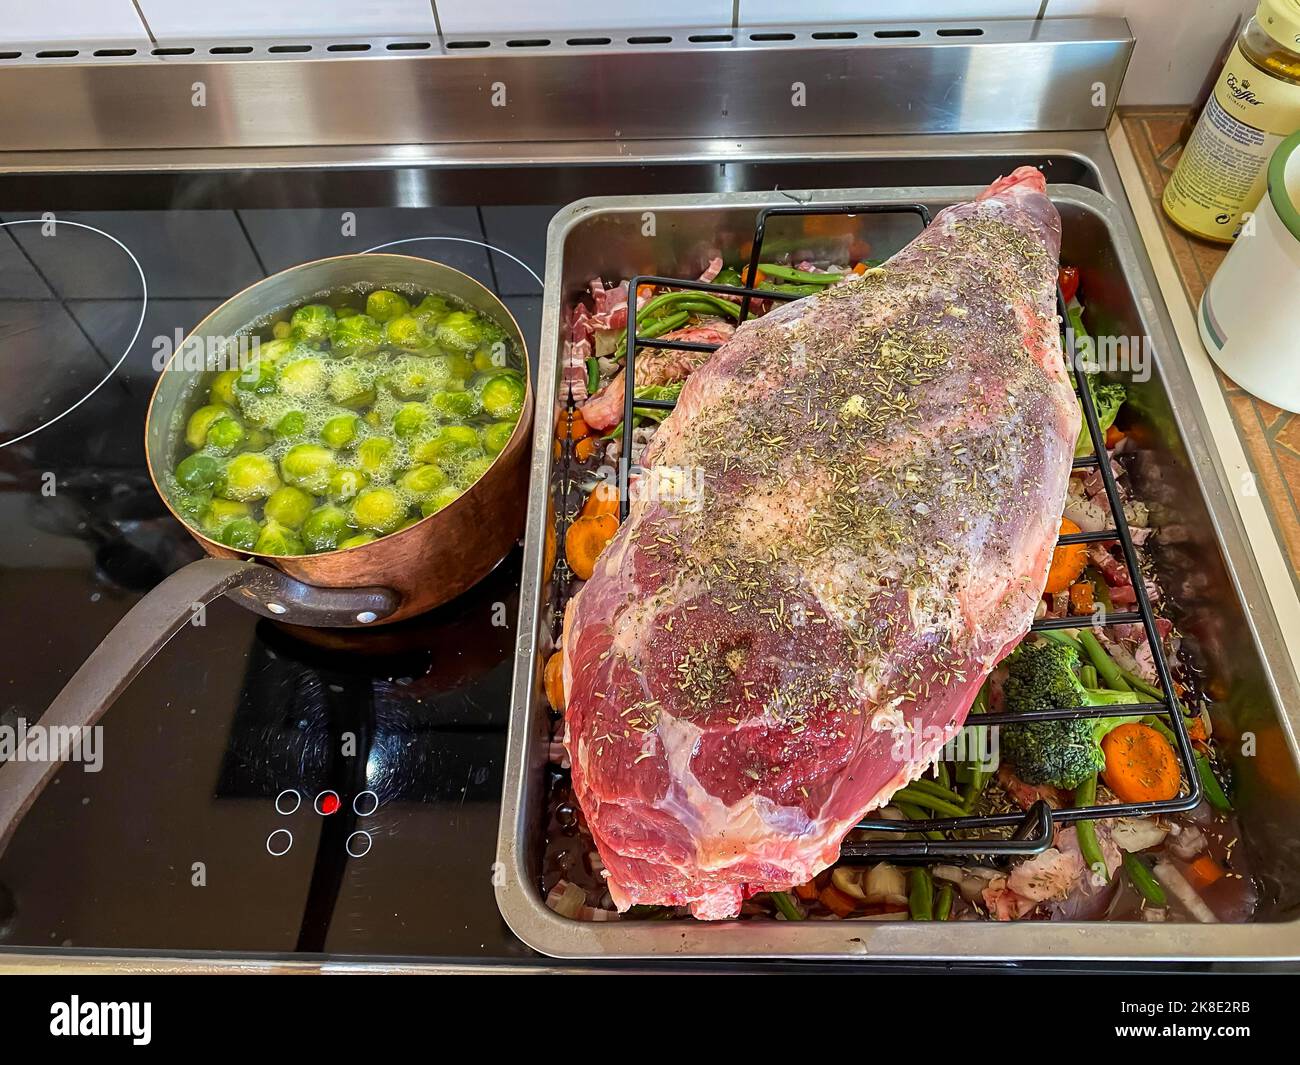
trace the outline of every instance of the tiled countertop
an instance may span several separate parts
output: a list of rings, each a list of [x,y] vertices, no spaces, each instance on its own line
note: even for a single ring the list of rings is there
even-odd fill
[[[1230,411],[1265,507],[1295,580],[1300,587],[1300,415],[1289,413],[1249,395],[1216,368],[1215,374]],[[1160,222],[1161,230],[1190,306],[1196,307],[1206,286],[1226,254],[1226,247],[1188,236],[1167,220],[1158,202],[1181,152],[1179,133],[1187,114],[1180,110],[1131,109],[1121,115],[1121,125],[1142,176],[1144,188]]]

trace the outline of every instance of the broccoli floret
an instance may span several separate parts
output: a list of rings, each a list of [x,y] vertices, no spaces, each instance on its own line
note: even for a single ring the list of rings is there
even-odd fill
[[[1034,721],[1002,726],[1000,738],[1001,751],[1021,779],[1030,784],[1047,784],[1071,790],[1105,767],[1100,742],[1105,735],[1131,717],[1104,717],[1091,719]],[[1053,641],[1024,642],[1009,659],[1009,671],[1004,690],[1008,710],[1020,712],[1135,703],[1141,701],[1136,693],[1084,688],[1078,677],[1079,655],[1071,646]]]
[[[1072,353],[1076,365],[1085,370],[1085,375],[1102,434],[1114,423],[1120,408],[1127,399],[1127,391],[1121,383],[1103,382],[1097,372],[1096,349],[1093,339],[1087,332],[1082,321],[1082,307],[1074,302],[1067,310],[1073,340]],[[1081,426],[1075,449],[1075,456],[1080,457],[1092,454],[1093,449],[1086,419]]]
[[[1111,382],[1102,382],[1093,375],[1089,375],[1088,382],[1098,420],[1099,427],[1103,436],[1116,419],[1120,408],[1127,399],[1127,393],[1124,385]],[[1092,454],[1093,448],[1086,420],[1081,426],[1075,449],[1076,458]]]

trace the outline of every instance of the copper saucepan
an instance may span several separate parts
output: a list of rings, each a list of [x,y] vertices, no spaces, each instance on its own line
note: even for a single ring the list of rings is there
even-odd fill
[[[492,292],[460,271],[426,259],[394,254],[353,254],[304,263],[268,277],[230,298],[198,324],[161,372],[149,406],[145,427],[147,464],[156,490],[210,557],[186,565],[150,591],[121,620],[65,686],[40,719],[42,726],[76,728],[93,724],[173,635],[194,619],[198,608],[224,594],[270,619],[311,627],[363,627],[399,621],[447,602],[477,583],[505,556],[523,531],[528,478],[527,455],[531,433],[532,393],[526,344],[512,315]],[[288,307],[352,286],[448,294],[497,320],[520,352],[528,388],[524,410],[508,443],[479,480],[445,508],[406,529],[355,548],[302,556],[256,556],[231,550],[185,523],[159,486],[162,474],[179,460],[184,421],[197,402],[196,389],[220,352],[217,343]],[[17,824],[61,763],[53,759],[47,762],[16,761],[0,768],[0,852],[5,847]],[[186,368],[195,351],[204,351],[205,368]]]

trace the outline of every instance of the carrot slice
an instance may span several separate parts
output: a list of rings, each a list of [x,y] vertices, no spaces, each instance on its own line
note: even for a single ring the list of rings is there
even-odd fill
[[[1095,589],[1090,581],[1079,581],[1069,586],[1070,612],[1074,614],[1092,614],[1095,604]]]
[[[1225,875],[1224,869],[1208,854],[1204,854],[1191,861],[1190,868],[1191,878],[1195,886],[1203,887],[1213,883]]]
[[[817,900],[819,896],[818,888],[814,880],[807,883],[795,886],[793,890],[796,895],[800,900],[808,902]]]
[[[827,885],[820,892],[820,902],[839,917],[844,918],[853,913],[856,908],[856,902],[843,892],[831,885]]]
[[[595,454],[598,446],[595,438],[590,435],[578,440],[574,449],[574,454],[577,460],[581,462],[585,462]]]
[[[1103,777],[1108,787],[1121,801],[1139,803],[1172,799],[1178,794],[1181,777],[1175,752],[1163,736],[1153,728],[1136,722],[1128,722],[1108,732],[1101,743],[1105,762]]]
[[[593,517],[608,514],[617,517],[619,512],[619,495],[617,487],[608,482],[599,482],[588,497],[583,506],[580,513],[582,517]]]
[[[576,441],[591,435],[591,430],[580,411],[573,412],[563,411],[558,415],[556,427],[556,438],[563,441],[566,437]]]
[[[1108,449],[1112,449],[1118,445],[1125,437],[1125,433],[1112,424],[1107,428],[1105,436],[1105,445]]]
[[[565,706],[565,695],[563,685],[563,651],[556,651],[548,658],[544,671],[544,684],[546,696],[552,708],[557,711],[562,711]]]
[[[565,553],[569,566],[579,579],[588,580],[592,576],[597,558],[616,533],[619,523],[615,516],[603,514],[590,517],[579,517],[568,528],[565,538]]]
[[[1056,547],[1054,551],[1046,585],[1044,591],[1048,594],[1054,594],[1065,591],[1079,578],[1087,564],[1087,544],[1069,544]],[[1081,529],[1069,519],[1061,518],[1060,535],[1079,533]]]
[[[860,261],[852,266],[852,273],[859,275],[864,275],[868,268],[866,263]]]

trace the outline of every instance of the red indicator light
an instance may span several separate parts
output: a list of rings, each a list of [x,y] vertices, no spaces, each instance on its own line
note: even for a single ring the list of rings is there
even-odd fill
[[[339,809],[341,804],[339,797],[334,792],[326,792],[320,796],[317,804],[319,813],[326,816],[331,815]]]

